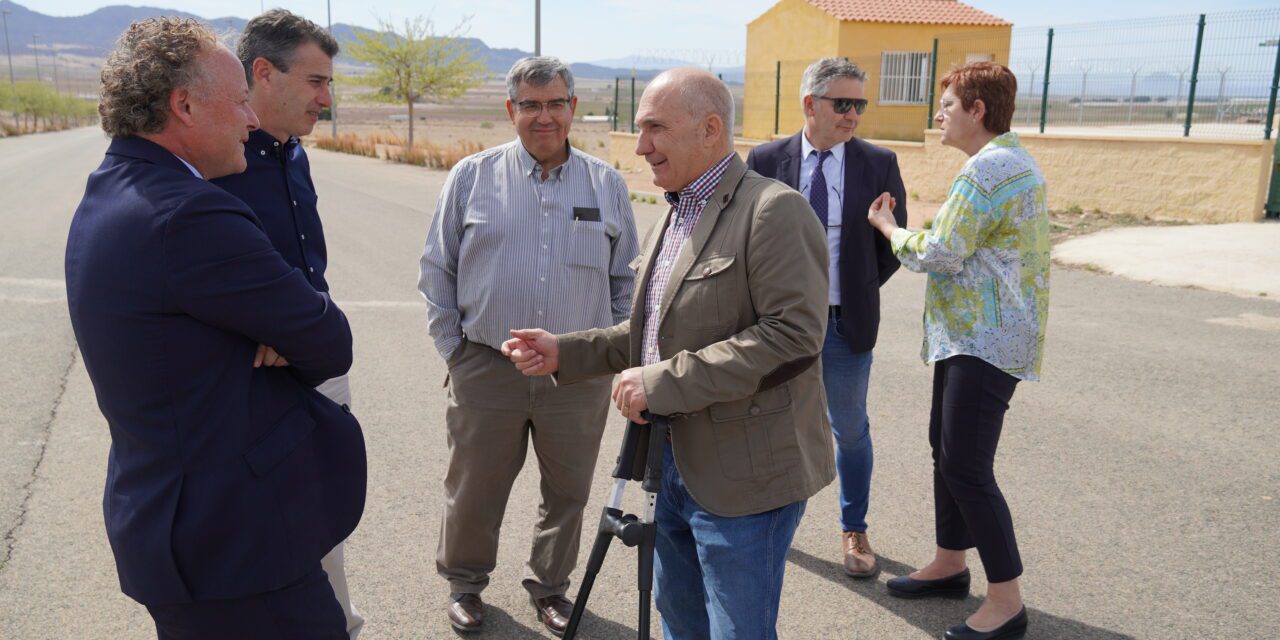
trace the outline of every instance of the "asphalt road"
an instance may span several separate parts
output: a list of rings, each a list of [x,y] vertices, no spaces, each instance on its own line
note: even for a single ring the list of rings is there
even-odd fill
[[[1083,271],[1055,270],[1043,382],[1020,385],[1007,418],[996,471],[1012,508],[1026,568],[1023,585],[1031,618],[1031,638],[1113,640],[1128,638],[1280,638],[1280,439],[1276,434],[1280,377],[1280,304],[1194,289],[1159,287]],[[61,269],[66,230],[88,172],[99,162],[106,143],[100,132],[85,130],[0,140],[0,402],[0,637],[6,640],[154,638],[145,610],[119,592],[99,508],[109,439],[67,322]],[[441,611],[447,589],[433,568],[446,452],[442,363],[427,340],[424,307],[415,289],[416,263],[444,174],[371,160],[311,151],[330,250],[332,293],[351,318],[356,338],[355,409],[365,428],[370,461],[369,506],[347,549],[349,579],[370,640],[453,637]],[[926,436],[931,370],[918,361],[924,277],[904,272],[887,284],[870,396],[876,459],[869,532],[887,570],[876,581],[856,582],[841,574],[835,486],[812,498],[790,557],[779,626],[783,638],[910,639],[935,637],[978,605],[976,596],[962,602],[908,602],[887,597],[882,582],[926,562],[933,549],[930,465]],[[485,596],[490,612],[483,638],[549,638],[535,620],[519,581],[537,503],[537,463],[528,463],[509,504],[498,570]],[[595,588],[583,638],[631,638],[635,633],[633,554],[616,546]],[[586,556],[622,429],[615,418],[602,446],[583,550]],[[653,223],[656,206],[636,211],[641,229]],[[639,507],[639,488],[631,488],[628,503]],[[986,591],[977,570],[974,593]]]

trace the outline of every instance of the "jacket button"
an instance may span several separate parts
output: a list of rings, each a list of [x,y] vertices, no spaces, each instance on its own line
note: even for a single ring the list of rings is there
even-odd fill
[[[761,408],[757,405],[752,405],[749,410],[749,413],[754,416],[761,414]]]
[[[708,267],[704,267],[703,272],[702,272],[704,276],[709,275],[711,271],[711,267],[707,266]]]

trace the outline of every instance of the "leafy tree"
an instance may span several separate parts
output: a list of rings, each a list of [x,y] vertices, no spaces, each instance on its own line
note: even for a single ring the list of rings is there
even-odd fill
[[[357,32],[356,41],[345,48],[354,59],[373,65],[374,71],[363,78],[364,82],[382,88],[371,97],[386,102],[404,102],[408,108],[409,125],[408,146],[413,146],[415,101],[448,101],[458,98],[468,90],[480,85],[486,72],[485,66],[460,37],[468,21],[464,20],[447,34],[436,35],[433,20],[420,16],[405,21],[399,30],[392,21],[380,19],[380,32]]]

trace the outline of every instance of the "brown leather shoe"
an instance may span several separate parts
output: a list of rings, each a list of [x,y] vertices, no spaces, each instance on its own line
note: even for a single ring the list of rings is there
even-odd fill
[[[448,618],[453,628],[459,631],[465,632],[477,630],[483,625],[483,603],[479,594],[475,593],[454,593],[450,594],[447,609]]]
[[[867,534],[863,532],[842,531],[843,563],[846,574],[852,577],[862,579],[875,577],[879,573],[880,569],[877,559],[870,545]]]
[[[558,637],[563,635],[571,617],[574,604],[563,595],[556,594],[542,598],[532,598],[532,602],[537,614],[538,620],[553,634]]]

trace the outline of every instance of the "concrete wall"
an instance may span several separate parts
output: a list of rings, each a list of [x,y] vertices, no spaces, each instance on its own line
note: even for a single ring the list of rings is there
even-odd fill
[[[1036,159],[1046,177],[1051,208],[1131,214],[1204,223],[1260,221],[1270,179],[1274,141],[1076,137],[1029,133],[1020,135],[1024,145]],[[896,151],[907,192],[915,199],[937,203],[945,199],[953,180],[967,158],[961,151],[941,145],[939,131],[926,131],[923,142],[872,141]],[[649,172],[647,164],[634,153],[636,135],[613,132],[610,141],[610,157],[623,171]],[[738,140],[737,149],[742,158],[759,142]]]

